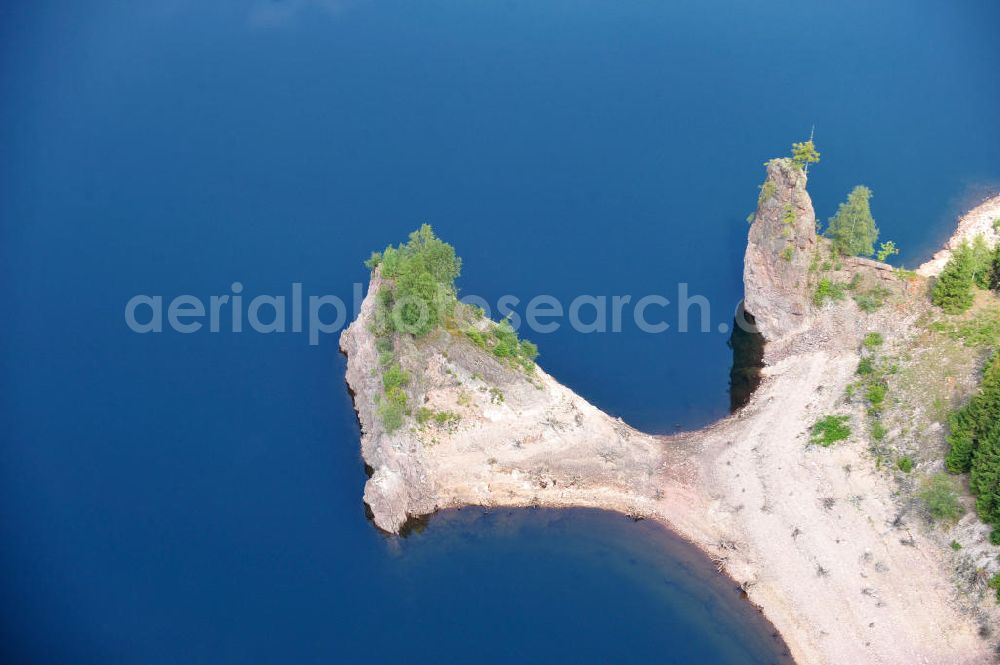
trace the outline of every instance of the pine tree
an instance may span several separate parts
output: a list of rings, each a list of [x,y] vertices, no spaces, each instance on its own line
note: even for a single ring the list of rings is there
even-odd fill
[[[993,254],[990,278],[990,288],[994,290],[1000,290],[1000,243],[998,243]]]
[[[970,471],[975,445],[973,437],[975,431],[963,409],[949,416],[949,428],[950,432],[946,439],[949,449],[946,459],[946,468],[953,473],[962,473]]]
[[[812,137],[808,141],[799,143],[792,143],[792,160],[797,168],[807,170],[809,164],[818,163],[820,160],[820,153],[816,150]]]
[[[952,314],[962,313],[971,307],[973,300],[973,287],[975,272],[974,259],[971,248],[964,242],[953,254],[933,287],[931,299],[932,303],[940,307],[946,312]]]
[[[949,420],[951,432],[948,438],[951,449],[947,458],[948,469],[953,472],[970,471],[970,489],[976,497],[977,512],[981,519],[996,526],[1000,525],[1000,353],[995,353],[986,365],[979,391],[965,407],[953,414]]]
[[[840,204],[836,213],[829,221],[825,234],[833,240],[834,245],[841,254],[846,255],[871,256],[875,253],[874,244],[878,237],[879,231],[872,216],[870,206],[871,190],[866,186],[858,185],[849,194],[846,202]]]
[[[387,282],[380,296],[376,319],[380,329],[409,333],[419,337],[434,329],[452,314],[456,298],[455,280],[460,273],[462,260],[456,256],[453,246],[438,239],[429,225],[423,224],[420,229],[411,233],[408,242],[395,247],[389,246],[381,253],[374,252],[366,264],[370,269],[381,268],[381,275]]]
[[[982,520],[996,526],[1000,519],[1000,427],[995,421],[992,426],[985,434],[975,452],[970,477],[970,489],[976,497],[976,510]]]
[[[950,433],[947,440],[951,448],[945,461],[950,472],[959,473],[970,470],[975,452],[979,442],[1000,418],[1000,353],[996,353],[986,364],[979,390],[966,406],[950,415],[949,420]]]
[[[979,288],[986,289],[990,288],[990,284],[992,275],[993,253],[982,234],[977,234],[973,240],[971,247],[973,270],[973,276],[974,282]]]

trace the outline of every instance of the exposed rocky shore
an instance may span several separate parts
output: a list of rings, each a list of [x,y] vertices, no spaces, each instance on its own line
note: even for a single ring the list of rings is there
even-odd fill
[[[409,518],[464,505],[501,506],[597,507],[660,521],[696,544],[742,587],[780,632],[798,663],[965,663],[990,661],[991,644],[977,633],[980,627],[958,608],[941,548],[916,529],[899,534],[893,484],[874,467],[862,430],[832,449],[809,445],[808,428],[823,414],[851,411],[842,404],[845,387],[853,380],[861,338],[876,330],[890,340],[903,339],[926,308],[926,278],[897,274],[887,265],[864,259],[835,259],[826,240],[819,236],[804,173],[785,159],[771,162],[749,235],[745,261],[746,306],[766,339],[764,379],[747,406],[732,416],[699,431],[664,437],[647,435],[606,414],[560,384],[539,367],[528,373],[497,360],[461,335],[441,329],[419,339],[397,338],[395,354],[412,379],[408,389],[414,404],[458,417],[385,431],[377,415],[380,386],[377,346],[371,327],[380,280],[376,270],[357,320],[341,335],[341,347],[348,357],[347,375],[362,429],[362,455],[371,472],[363,495],[378,528],[397,533]],[[812,295],[821,278],[883,293],[885,304],[866,314],[850,298],[817,306]],[[976,227],[996,241],[993,228],[973,220],[957,233]],[[929,264],[920,269],[923,276],[940,269]],[[1000,196],[991,203],[1000,217]]]

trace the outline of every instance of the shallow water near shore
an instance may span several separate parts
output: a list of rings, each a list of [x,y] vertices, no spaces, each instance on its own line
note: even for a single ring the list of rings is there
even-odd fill
[[[757,609],[751,606],[735,583],[718,574],[713,564],[698,550],[653,521],[633,521],[615,513],[589,509],[555,510],[545,509],[486,510],[473,507],[431,515],[421,530],[404,539],[387,541],[387,550],[395,557],[388,574],[398,579],[399,602],[411,612],[420,612],[430,594],[449,617],[471,614],[478,618],[471,634],[456,636],[447,631],[413,639],[412,646],[427,662],[440,662],[476,643],[466,657],[475,662],[715,663],[719,664],[792,663],[782,640]],[[442,558],[457,562],[454,567],[441,568]]]
[[[997,2],[849,1],[819,7],[797,1],[611,2],[580,0],[186,2],[179,0],[64,2],[2,2],[0,37],[0,291],[7,313],[0,329],[0,534],[0,662],[99,664],[560,662],[566,652],[578,663],[775,660],[782,649],[730,584],[644,525],[589,512],[436,516],[408,540],[386,538],[365,520],[358,431],[334,334],[310,347],[304,333],[133,333],[124,325],[124,305],[135,294],[209,297],[242,283],[244,296],[288,294],[291,283],[350,302],[354,283],[368,280],[362,259],[426,221],[465,258],[461,290],[496,302],[500,296],[663,295],[674,301],[680,281],[712,302],[711,333],[646,334],[627,324],[620,334],[524,333],[539,344],[543,368],[597,406],[648,432],[700,427],[728,413],[731,353],[717,324],[730,324],[740,296],[744,238],[766,161],[815,129],[823,160],[809,174],[818,217],[826,219],[853,184],[868,184],[882,234],[904,247],[899,260],[913,267],[950,234],[954,216],[1000,183]]]

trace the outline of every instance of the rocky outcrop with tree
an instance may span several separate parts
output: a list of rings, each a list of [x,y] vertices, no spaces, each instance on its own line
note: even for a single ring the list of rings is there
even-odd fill
[[[744,274],[747,307],[766,339],[764,378],[747,405],[735,414],[702,430],[667,437],[647,435],[604,413],[556,381],[534,362],[534,348],[505,326],[454,300],[454,291],[426,288],[445,273],[416,258],[421,243],[435,248],[434,256],[448,258],[426,233],[391,252],[373,256],[371,285],[357,320],[341,336],[349,383],[361,425],[361,452],[370,473],[364,496],[376,526],[392,533],[404,529],[408,519],[443,509],[464,506],[584,506],[613,510],[635,518],[654,518],[696,544],[738,583],[778,629],[799,663],[973,663],[988,658],[990,612],[959,602],[948,552],[937,534],[912,521],[899,502],[900,488],[872,445],[878,426],[896,432],[888,353],[910,343],[917,320],[930,309],[927,280],[870,259],[842,256],[828,239],[818,235],[804,165],[791,160],[770,161],[749,231]],[[405,330],[409,314],[393,322],[386,313],[406,295],[441,307],[433,325]]]

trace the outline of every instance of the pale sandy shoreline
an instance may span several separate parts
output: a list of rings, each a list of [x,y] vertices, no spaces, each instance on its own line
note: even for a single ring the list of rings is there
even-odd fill
[[[977,235],[982,235],[992,247],[1000,237],[993,221],[1000,219],[1000,193],[987,198],[964,214],[959,218],[955,231],[943,247],[917,269],[917,273],[926,277],[934,277],[938,275],[950,257],[953,250],[959,246],[963,241],[969,242]]]

